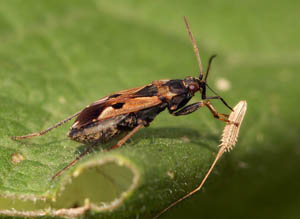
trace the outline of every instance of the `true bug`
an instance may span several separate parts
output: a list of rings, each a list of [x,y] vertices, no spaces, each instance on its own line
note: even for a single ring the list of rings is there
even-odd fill
[[[45,130],[23,136],[14,136],[13,139],[17,140],[35,137],[43,135],[51,130],[60,126],[75,117],[78,116],[67,135],[72,140],[89,145],[89,147],[79,156],[51,178],[53,179],[60,175],[63,171],[67,169],[74,164],[90,151],[94,147],[99,144],[108,142],[121,134],[126,133],[125,137],[118,141],[119,142],[110,148],[113,149],[120,147],[133,135],[142,127],[147,127],[160,112],[167,109],[171,115],[178,116],[189,114],[204,106],[208,107],[215,118],[229,123],[228,115],[217,112],[210,102],[209,99],[219,99],[231,110],[233,109],[226,103],[224,99],[215,93],[207,84],[207,78],[214,55],[209,60],[207,70],[204,75],[198,48],[189,26],[187,19],[184,17],[185,24],[195,52],[200,72],[199,78],[189,76],[182,80],[157,80],[148,85],[118,92],[109,95],[89,105],[82,110],[61,121]],[[186,106],[186,105],[197,91],[200,91],[202,100]],[[210,89],[217,96],[206,96],[206,88]]]

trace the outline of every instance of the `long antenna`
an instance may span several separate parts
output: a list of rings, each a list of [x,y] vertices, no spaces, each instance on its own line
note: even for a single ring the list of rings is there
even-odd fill
[[[190,38],[191,39],[195,54],[196,54],[198,64],[200,72],[200,77],[199,75],[200,81],[203,77],[203,70],[201,61],[198,48],[196,44],[196,42],[190,29],[189,24],[185,16],[184,17],[184,21],[186,25],[187,30]]]
[[[217,56],[216,55],[212,55],[209,60],[207,70],[205,76],[204,81],[207,82],[208,72],[209,74],[211,64],[213,59]]]

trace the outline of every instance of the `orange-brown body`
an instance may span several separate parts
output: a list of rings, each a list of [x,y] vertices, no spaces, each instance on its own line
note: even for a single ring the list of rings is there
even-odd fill
[[[184,106],[194,94],[194,90],[189,89],[188,83],[197,83],[189,76],[186,80],[158,80],[148,85],[114,93],[99,100],[86,107],[79,115],[72,126],[68,134],[68,137],[78,142],[91,144],[98,143],[104,143],[121,134],[130,131],[141,123],[145,126],[148,126],[159,113],[167,108],[172,112]]]

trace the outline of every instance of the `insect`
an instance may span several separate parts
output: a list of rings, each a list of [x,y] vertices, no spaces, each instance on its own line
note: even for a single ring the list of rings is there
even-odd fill
[[[82,110],[46,129],[39,132],[21,136],[12,136],[13,139],[18,140],[30,138],[43,135],[52,130],[58,127],[77,116],[67,135],[72,140],[89,145],[87,149],[75,159],[51,178],[54,179],[92,150],[92,148],[100,144],[108,142],[120,135],[125,134],[115,145],[109,149],[114,149],[120,147],[132,136],[140,129],[149,125],[159,113],[167,109],[171,115],[178,116],[186,115],[194,112],[202,107],[207,107],[215,118],[226,122],[230,122],[227,114],[218,113],[210,102],[213,99],[219,99],[231,110],[233,109],[226,103],[224,99],[213,91],[207,84],[207,78],[214,55],[209,59],[208,66],[205,74],[204,74],[197,45],[189,26],[188,20],[184,17],[185,24],[195,52],[200,72],[199,78],[189,76],[181,80],[177,79],[173,80],[157,80],[148,85],[118,92],[114,93],[94,102]],[[187,105],[196,92],[200,92],[202,100],[198,102]],[[214,96],[206,96],[207,87],[216,95]]]
[[[175,201],[158,213],[153,219],[156,219],[173,207],[182,201],[193,195],[201,189],[214,168],[217,162],[222,156],[226,150],[228,152],[233,149],[237,141],[240,127],[245,115],[247,108],[247,102],[245,101],[240,101],[234,108],[234,110],[229,116],[230,121],[232,121],[232,123],[227,123],[223,131],[222,137],[221,139],[221,143],[219,146],[219,150],[216,156],[214,161],[205,175],[199,186],[187,194],[180,198]]]

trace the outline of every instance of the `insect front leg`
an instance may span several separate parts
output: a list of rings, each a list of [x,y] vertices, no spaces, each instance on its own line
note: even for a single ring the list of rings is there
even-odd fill
[[[218,113],[216,110],[209,101],[201,101],[191,104],[176,112],[172,113],[172,115],[177,116],[186,115],[194,112],[204,106],[208,107],[209,111],[210,110],[214,117],[218,119],[223,121],[231,123],[229,122],[232,122],[228,120],[228,115],[226,114]]]
[[[203,101],[199,101],[201,102],[197,102],[189,105],[176,112],[173,112],[172,115],[177,116],[186,115],[194,112],[200,108],[206,105],[205,104]]]
[[[14,140],[20,140],[24,139],[31,138],[43,135],[47,133],[53,129],[54,129],[62,125],[68,121],[72,119],[81,113],[81,111],[80,111],[76,113],[63,120],[48,128],[39,132],[33,133],[27,135],[21,136],[12,136],[11,138]]]
[[[205,104],[213,115],[213,116],[219,120],[224,121],[230,123],[232,123],[232,121],[228,120],[229,115],[220,113],[218,113],[211,103],[208,101],[203,102],[205,103]]]

